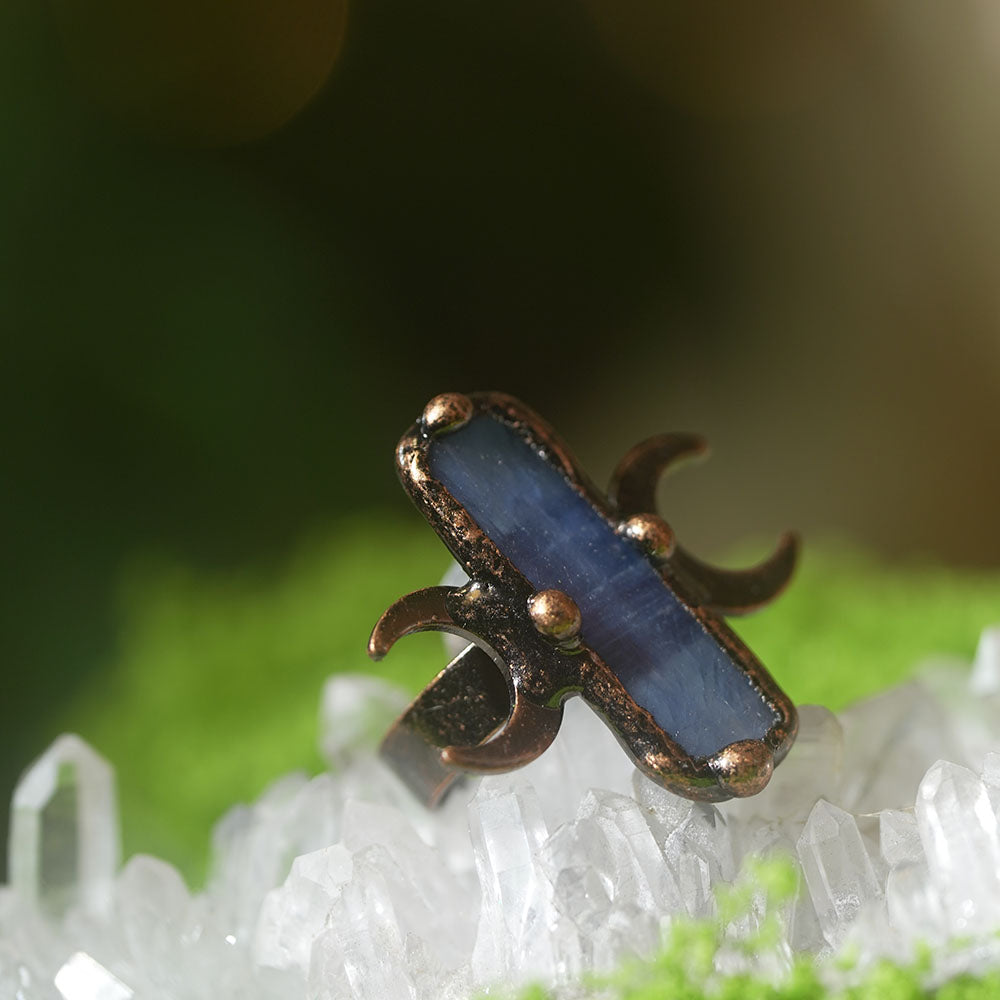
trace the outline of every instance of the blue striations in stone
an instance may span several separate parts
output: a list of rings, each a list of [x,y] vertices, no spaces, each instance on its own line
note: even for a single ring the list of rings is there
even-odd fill
[[[739,739],[763,738],[777,718],[741,670],[677,598],[638,549],[618,536],[606,520],[572,487],[565,477],[510,428],[491,416],[479,415],[461,428],[433,440],[429,452],[430,469],[537,590],[557,588],[572,596],[582,611],[582,639],[606,661],[638,704],[646,708],[664,731],[692,756],[706,756]]]

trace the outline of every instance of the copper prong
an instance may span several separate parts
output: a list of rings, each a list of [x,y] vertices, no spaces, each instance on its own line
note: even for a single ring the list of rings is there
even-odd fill
[[[671,567],[681,576],[690,579],[695,585],[703,606],[722,615],[741,615],[757,610],[778,596],[791,579],[798,558],[799,540],[793,532],[787,532],[781,536],[774,554],[755,566],[739,570],[731,570],[714,567],[696,558],[681,547],[677,547],[670,561]]]
[[[416,591],[401,597],[384,612],[373,628],[368,644],[368,654],[375,661],[382,659],[399,638],[417,632],[431,630],[447,630],[456,624],[448,607],[448,601],[456,592],[458,588],[443,586],[433,586]]]
[[[707,451],[707,442],[701,436],[687,433],[667,433],[650,437],[631,448],[619,462],[612,476],[609,488],[609,497],[623,519],[635,514],[656,512],[656,491],[659,480],[663,473],[684,459],[703,456]]]

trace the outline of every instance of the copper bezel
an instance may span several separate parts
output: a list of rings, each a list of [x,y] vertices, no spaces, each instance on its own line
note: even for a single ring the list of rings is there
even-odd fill
[[[525,697],[540,707],[558,708],[566,698],[579,693],[604,720],[637,767],[666,788],[692,799],[719,801],[740,793],[730,781],[719,782],[724,751],[726,768],[739,770],[741,754],[746,756],[746,767],[762,771],[762,783],[787,753],[796,735],[797,716],[793,705],[762,664],[716,612],[697,600],[701,588],[680,560],[651,561],[666,586],[721,645],[778,719],[764,738],[719,748],[719,753],[706,757],[691,757],[656,724],[649,712],[634,701],[612,670],[586,643],[586,621],[582,627],[579,644],[572,650],[559,649],[539,637],[528,616],[526,602],[535,589],[430,470],[430,453],[435,437],[455,429],[428,430],[420,420],[403,435],[397,449],[397,470],[404,489],[474,583],[491,597],[478,612],[462,599],[454,599],[455,618],[463,627],[450,629],[481,641],[505,675],[512,702]],[[498,392],[477,392],[465,397],[472,403],[470,419],[482,413],[503,421],[562,473],[568,483],[616,530],[622,518],[610,500],[596,488],[551,426],[522,402]]]

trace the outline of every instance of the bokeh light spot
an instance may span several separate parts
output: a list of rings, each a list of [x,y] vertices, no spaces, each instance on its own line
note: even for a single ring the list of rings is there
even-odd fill
[[[732,3],[715,0],[618,0],[587,0],[593,22],[606,47],[625,69],[674,105],[696,113],[742,116],[781,112],[809,103],[845,77],[870,17],[858,0],[828,0],[810,5],[797,0],[756,0],[752,3]]]
[[[341,50],[347,21],[347,0],[285,0],[281,4],[263,0],[182,0],[52,0],[69,56],[88,94],[133,127],[160,140],[193,145],[224,146],[261,138],[291,120],[318,92],[329,77]]]

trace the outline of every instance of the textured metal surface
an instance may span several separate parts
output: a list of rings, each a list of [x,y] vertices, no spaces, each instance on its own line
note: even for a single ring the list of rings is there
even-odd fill
[[[472,580],[463,588],[429,588],[398,602],[385,613],[373,632],[370,653],[380,657],[399,636],[427,628],[451,631],[478,642],[449,666],[392,728],[382,751],[419,797],[433,804],[459,768],[492,771],[520,766],[544,750],[556,735],[565,697],[580,693],[605,720],[638,767],[666,787],[692,798],[715,800],[758,792],[795,738],[796,718],[793,706],[752,653],[721,620],[719,611],[746,611],[773,597],[788,580],[795,557],[794,543],[784,543],[777,556],[756,570],[733,572],[710,568],[673,545],[672,534],[653,509],[657,478],[673,461],[705,450],[702,440],[688,434],[653,437],[628,453],[616,471],[609,500],[596,489],[549,426],[523,404],[499,393],[436,396],[397,447],[397,465],[403,486]],[[697,757],[685,752],[631,695],[617,675],[586,642],[561,643],[541,633],[531,613],[536,589],[431,471],[431,443],[479,414],[500,421],[548,463],[611,527],[637,543],[673,595],[741,672],[766,704],[774,721],[760,739],[740,740]],[[428,724],[428,719],[471,710],[473,718]],[[498,677],[504,685],[506,701],[499,697]],[[480,688],[490,675],[489,695]]]
[[[475,645],[468,645],[424,690],[395,724],[383,742],[382,753],[403,780],[421,800],[433,807],[463,772],[442,762],[442,749],[452,746],[476,746],[485,743],[507,720],[510,710],[510,695],[508,682],[489,654]]]

